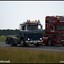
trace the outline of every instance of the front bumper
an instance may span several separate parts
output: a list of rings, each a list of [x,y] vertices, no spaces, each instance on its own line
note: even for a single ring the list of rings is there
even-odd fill
[[[37,43],[42,44],[43,42],[43,40],[33,40],[35,41],[32,40],[30,41],[26,41],[26,43],[37,44]]]

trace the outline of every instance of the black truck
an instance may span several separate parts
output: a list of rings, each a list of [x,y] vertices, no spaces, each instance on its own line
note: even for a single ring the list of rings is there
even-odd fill
[[[22,46],[29,46],[29,44],[35,44],[33,45],[38,46],[42,45],[43,41],[43,31],[42,26],[40,22],[40,20],[37,20],[33,21],[27,20],[27,22],[25,22],[22,24],[20,24],[19,34],[16,36],[8,36],[6,39],[6,44],[10,44],[12,46],[17,46],[17,44],[20,44]]]

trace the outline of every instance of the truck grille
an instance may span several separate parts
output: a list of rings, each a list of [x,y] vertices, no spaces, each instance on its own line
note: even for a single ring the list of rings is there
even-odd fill
[[[29,38],[31,39],[29,40],[40,40],[41,37],[42,39],[42,34],[36,33],[37,34],[33,33],[31,34],[25,34],[26,39]]]

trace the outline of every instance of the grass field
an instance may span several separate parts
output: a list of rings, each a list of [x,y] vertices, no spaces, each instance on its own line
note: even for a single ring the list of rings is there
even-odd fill
[[[15,47],[13,48],[14,47],[10,48],[4,48],[0,47],[0,60],[5,60],[3,61],[8,60],[10,60],[11,63],[59,63],[60,61],[64,61],[64,52],[54,51],[56,52],[52,51],[43,51],[39,50],[27,49]]]
[[[48,51],[40,50],[26,49],[19,47],[21,48],[16,47],[12,48],[14,47],[6,47],[8,48],[4,47],[0,47],[0,61],[3,60],[5,61],[10,60],[11,63],[59,63],[60,61],[64,61],[64,52],[60,51],[62,52],[58,51]],[[4,42],[6,38],[6,36],[0,36],[0,42]]]
[[[6,38],[6,36],[2,36],[4,35],[0,36],[0,42],[4,42]]]

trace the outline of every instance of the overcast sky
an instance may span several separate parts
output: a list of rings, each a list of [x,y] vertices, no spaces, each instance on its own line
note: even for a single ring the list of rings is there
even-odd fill
[[[64,16],[64,1],[0,1],[0,29],[18,29],[19,28],[19,24],[24,22],[28,19],[33,20],[38,20],[38,18],[43,26],[43,30],[45,27],[45,17],[48,16],[54,16],[59,15]]]

